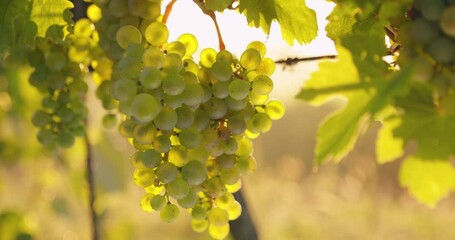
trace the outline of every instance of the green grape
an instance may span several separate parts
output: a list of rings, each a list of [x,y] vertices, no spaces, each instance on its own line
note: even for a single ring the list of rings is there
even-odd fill
[[[219,81],[227,81],[232,77],[233,73],[233,71],[230,63],[224,60],[216,60],[213,64],[210,69],[210,74],[211,74],[213,78],[217,79]]]
[[[120,47],[124,49],[126,49],[129,45],[134,44],[140,44],[142,41],[142,35],[140,31],[134,26],[130,25],[126,25],[119,28],[116,34],[116,40]]]
[[[203,67],[210,68],[211,68],[214,63],[216,62],[216,58],[217,52],[212,48],[206,48],[201,51],[200,58],[200,63]]]
[[[410,35],[412,40],[417,43],[422,44],[428,44],[436,38],[439,34],[437,27],[436,27],[430,22],[422,18],[419,18],[414,21],[411,22],[409,35]]]
[[[190,59],[184,59],[183,61],[183,65],[185,69],[186,72],[190,72],[196,75],[197,76],[199,72],[199,67],[197,63],[194,60]]]
[[[253,41],[247,45],[247,49],[253,49],[257,50],[262,58],[265,56],[266,52],[267,49],[265,44],[263,42],[257,41]]]
[[[49,68],[50,69],[54,71],[60,71],[64,68],[67,63],[67,58],[63,52],[59,51],[51,51],[46,57],[45,62],[46,64]]]
[[[137,0],[128,0],[128,10],[131,15],[142,18],[148,20],[154,20],[159,17],[161,13],[161,9],[160,2],[151,1]]]
[[[162,81],[162,87],[165,94],[172,95],[177,95],[182,93],[185,89],[186,85],[184,80],[182,76],[178,74],[173,73],[165,76]]]
[[[188,149],[188,158],[191,159],[200,161],[205,162],[209,157],[210,159],[210,154],[208,150],[202,145],[201,145],[196,148],[192,149]]]
[[[73,28],[74,34],[75,35],[77,36],[90,37],[93,31],[93,26],[92,22],[87,19],[81,18],[83,19],[79,19],[74,25],[74,30]]]
[[[169,195],[170,196],[178,200],[184,198],[189,193],[190,187],[188,183],[185,180],[178,178],[168,183],[170,184],[167,184],[166,188]]]
[[[155,171],[155,173],[158,178],[162,183],[167,184],[174,180],[177,176],[179,172],[179,171],[176,166],[169,162],[167,162],[165,161],[160,164]]]
[[[174,109],[167,106],[163,106],[161,109],[160,113],[154,118],[153,122],[157,128],[163,131],[168,131],[173,130],[173,129],[176,125],[177,124],[178,116],[175,110]]]
[[[133,58],[129,57],[124,57],[118,62],[117,67],[118,73],[122,76],[126,78],[135,79],[139,77],[140,75],[141,68],[140,59]]]
[[[154,210],[151,208],[150,201],[153,196],[154,198],[154,194],[150,193],[147,193],[141,198],[140,205],[144,211],[148,212],[152,212]]]
[[[243,118],[238,116],[233,116],[235,117],[230,117],[227,121],[227,126],[228,128],[234,136],[235,135],[242,134],[246,129],[246,122]]]
[[[429,48],[429,52],[430,54],[437,62],[445,64],[452,62],[454,54],[455,54],[455,44],[452,39],[450,39],[446,37],[441,37],[433,41]]]
[[[264,109],[266,114],[268,115],[270,119],[275,120],[281,119],[284,115],[285,113],[285,109],[284,105],[281,101],[277,100],[269,100],[271,101],[267,102]]]
[[[133,174],[133,179],[136,184],[141,187],[146,187],[151,185],[154,184],[156,177],[155,173],[150,169],[136,169]]]
[[[249,48],[243,52],[240,58],[240,63],[242,66],[243,67],[248,70],[255,70],[260,64],[262,60],[261,61],[261,56],[260,52],[253,48]]]
[[[192,110],[187,106],[182,106],[176,109],[177,116],[177,120],[178,119],[175,127],[181,129],[185,129],[189,127],[193,124],[194,120],[194,114]]]
[[[43,127],[48,124],[51,123],[52,120],[51,115],[43,111],[39,110],[40,111],[36,111],[32,117],[32,124],[37,127]]]
[[[67,107],[61,107],[56,111],[55,115],[59,117],[61,121],[67,123],[73,120],[75,116],[73,111]]]
[[[201,134],[198,129],[194,128],[195,127],[191,127],[186,129],[185,129],[180,132],[179,133],[178,137],[179,137],[180,144],[188,148],[188,149],[192,149],[198,147],[201,143],[202,138]]]
[[[210,121],[210,117],[208,113],[209,112],[204,111],[201,109],[197,109],[194,113],[194,121],[193,126],[197,129],[201,131],[205,129],[209,126]]]
[[[166,204],[166,198],[164,196],[160,195],[154,195],[150,200],[150,205],[153,210],[160,211]]]
[[[125,114],[129,116],[131,116],[132,112],[132,105],[133,99],[131,99],[127,100],[118,102],[118,111]]]
[[[240,174],[237,168],[231,168],[227,169],[222,169],[220,173],[220,177],[222,181],[226,184],[231,184],[231,185],[237,182],[240,178]]]
[[[194,161],[190,161],[183,166],[182,171],[182,176],[188,183],[189,184],[193,186],[198,185],[204,182],[207,178],[207,171],[204,164],[202,162],[193,160]]]
[[[258,106],[265,105],[269,98],[268,95],[262,95],[255,93],[257,92],[252,91],[250,92],[249,93],[249,97],[248,95],[251,104]]]
[[[424,0],[416,0],[414,3],[414,7],[421,12],[423,16],[427,19],[431,21],[438,21],[445,7],[445,3],[441,0],[430,0],[432,1]]]
[[[108,8],[108,12],[114,16],[118,18],[119,18],[128,14],[127,1],[121,0],[111,0],[109,3]]]
[[[221,99],[215,98],[213,98],[208,101],[208,102],[204,104],[204,108],[205,110],[209,115],[211,119],[220,119],[224,117],[226,115],[227,111],[227,106],[225,102]]]
[[[229,96],[229,88],[230,82],[224,82],[218,81],[214,83],[212,87],[212,93],[214,97],[221,99],[223,99]]]
[[[162,80],[162,73],[158,68],[152,67],[144,67],[140,74],[140,76],[139,81],[144,88],[149,89],[154,89],[158,88],[161,84]]]
[[[129,118],[122,121],[119,126],[119,133],[126,138],[130,138],[133,137],[134,131],[135,128],[137,124],[136,124],[134,120]]]
[[[257,166],[255,158],[251,156],[242,156],[238,158],[236,165],[236,167],[241,174],[245,174],[254,172],[255,171]]]
[[[226,192],[226,187],[222,181],[219,177],[214,177],[209,179],[203,184],[205,188],[208,195],[215,198],[224,195]]]
[[[271,120],[267,114],[262,112],[257,112],[259,113],[255,113],[247,123],[247,129],[253,133],[264,133],[269,131],[271,127],[272,123]]]
[[[153,120],[159,113],[161,110],[161,103],[153,96],[149,94],[143,93],[136,95],[133,99],[131,106],[131,115],[136,119],[141,122],[149,122]]]
[[[234,184],[230,185],[226,185],[227,192],[231,193],[235,193],[235,192],[239,191],[242,186],[242,181],[240,180]]]
[[[216,161],[222,169],[223,168],[228,169],[234,167],[236,162],[236,156],[233,154],[222,154],[216,158]]]
[[[140,153],[138,157],[141,161],[142,161],[143,165],[149,168],[154,168],[158,166],[161,162],[162,158],[162,155],[158,152],[153,149],[149,149],[145,151]]]
[[[192,227],[193,231],[200,233],[204,232],[208,227],[208,221],[204,220],[205,219],[199,220],[192,219]]]
[[[164,104],[168,106],[173,108],[177,108],[182,107],[183,104],[185,99],[183,94],[175,95],[171,95],[165,94],[163,98],[163,100]]]
[[[184,100],[184,104],[188,106],[198,106],[202,101],[204,97],[204,90],[201,86],[200,84],[196,83],[189,83],[191,84],[187,84],[183,93]]]
[[[202,137],[202,142],[201,144],[207,149],[211,149],[219,144],[219,137],[218,132],[214,129],[209,127],[209,128],[204,129],[201,133]]]
[[[230,204],[234,202],[235,200],[234,195],[231,193],[227,192],[227,193],[221,196],[216,198],[215,200],[216,206],[217,206],[223,209],[227,210]]]
[[[186,55],[189,56],[190,56],[195,53],[198,47],[198,42],[195,36],[191,34],[187,33],[185,33],[178,37],[177,41],[178,41],[184,44],[186,51]]]
[[[149,46],[145,51],[142,57],[142,61],[145,67],[151,67],[160,68],[164,65],[165,59],[165,57],[163,53],[159,48],[154,46]]]
[[[198,202],[198,197],[196,192],[192,189],[190,189],[187,195],[183,198],[177,200],[178,204],[183,208],[191,208],[195,206]]]
[[[236,154],[238,156],[248,156],[252,154],[253,150],[253,145],[252,141],[245,137],[242,137],[237,139],[238,147]]]
[[[185,165],[188,161],[188,154],[187,150],[184,146],[180,145],[176,145],[172,147],[169,152],[169,162],[173,164],[178,167],[181,167]]]
[[[111,93],[114,98],[118,100],[123,101],[129,100],[136,96],[137,89],[137,85],[135,81],[129,79],[123,78],[122,78],[113,82],[111,89]]]
[[[182,59],[184,57],[186,53],[186,49],[184,44],[182,42],[178,41],[176,41],[169,43],[165,48],[165,50],[167,54],[172,53],[178,54]]]
[[[209,101],[212,97],[212,88],[207,84],[202,83],[200,84],[204,91],[204,96],[201,103],[205,103]]]
[[[226,103],[229,109],[235,111],[239,111],[246,108],[246,107],[248,103],[248,98],[240,99],[242,100],[237,100],[229,96],[230,97],[225,98]]]
[[[210,210],[207,218],[210,224],[216,226],[222,226],[228,223],[229,219],[229,217],[227,211],[223,209],[218,207],[215,207],[211,209]]]
[[[105,114],[102,119],[102,125],[107,129],[111,129],[115,127],[117,123],[117,118],[116,114]]]
[[[228,207],[228,210],[227,208],[229,219],[230,221],[238,219],[241,215],[242,211],[242,207],[240,203],[234,200]]]
[[[256,69],[257,74],[266,75],[266,76],[270,76],[274,73],[275,69],[276,68],[275,63],[272,59],[268,58],[263,58],[260,64]]]
[[[252,85],[252,91],[259,95],[267,95],[272,91],[273,87],[273,82],[270,77],[269,77],[265,75],[259,75],[253,80]]]
[[[168,73],[176,73],[180,72],[183,68],[183,63],[182,59],[178,54],[174,53],[167,53],[164,58],[163,71],[167,72]]]
[[[231,82],[230,83],[228,89],[230,97],[236,100],[240,100],[244,99],[248,96],[250,89],[250,84],[246,81],[239,79],[235,79]]]
[[[163,44],[168,41],[169,33],[168,28],[164,24],[160,22],[154,21],[146,28],[145,33],[145,37],[147,41],[148,42],[153,46],[159,46]]]
[[[455,6],[452,6],[445,8],[442,14],[440,19],[439,24],[443,32],[448,35],[452,37],[455,37]]]
[[[221,141],[221,146],[220,146],[222,151],[226,154],[233,154],[237,151],[238,147],[238,145],[236,139],[232,137],[230,137],[228,138],[222,142]]]
[[[199,205],[193,207],[191,211],[191,215],[193,220],[205,220],[208,214],[208,213],[207,209]]]
[[[234,63],[233,62],[234,57],[233,57],[232,53],[228,52],[230,51],[224,50],[222,50],[218,52],[216,56],[216,61],[225,61],[229,63],[230,64]]]
[[[75,141],[75,139],[73,135],[70,131],[64,130],[63,131],[59,133],[57,137],[57,141],[59,145],[60,146],[64,148],[68,148],[73,146]]]
[[[94,4],[91,4],[87,9],[87,15],[90,20],[95,23],[99,21],[102,17],[102,13],[101,8]]]
[[[170,223],[174,221],[178,218],[180,211],[179,213],[179,208],[175,204],[169,203],[168,203],[161,209],[160,214],[160,218],[164,221]]]
[[[153,149],[161,153],[165,153],[169,151],[171,147],[171,142],[168,136],[164,135],[159,135],[154,139],[152,143]]]

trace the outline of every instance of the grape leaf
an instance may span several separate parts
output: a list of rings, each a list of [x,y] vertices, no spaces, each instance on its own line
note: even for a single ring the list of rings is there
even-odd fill
[[[378,132],[378,135],[376,141],[376,158],[378,162],[382,164],[385,163],[390,162],[402,156],[404,153],[403,146],[404,148],[404,140],[393,135],[393,130],[402,123],[399,118],[392,118],[384,121],[382,126]]]
[[[336,40],[347,34],[352,30],[353,26],[357,21],[353,15],[355,12],[355,7],[351,5],[345,6],[347,5],[336,5],[335,7],[327,18],[329,22],[326,26],[327,37],[331,38],[332,40]]]
[[[433,208],[437,202],[448,195],[451,191],[455,190],[455,169],[449,161],[435,160],[431,161],[412,156],[404,160],[401,166],[400,171],[399,178],[401,186],[407,187],[409,191],[415,198]]]
[[[416,156],[426,159],[446,159],[455,154],[455,125],[455,113],[451,112],[445,112],[437,105],[433,102],[432,92],[430,88],[422,85],[415,85],[409,95],[398,98],[396,104],[404,110],[401,125],[396,128],[394,132],[396,136],[404,139],[406,144],[412,141],[417,141],[418,148]]]
[[[49,27],[54,24],[59,25],[68,25],[64,18],[64,13],[66,9],[75,7],[70,1],[66,0],[34,0],[33,3],[30,19],[36,23],[38,27],[38,37],[45,37],[46,32]]]
[[[304,0],[241,0],[239,4],[239,11],[245,15],[249,24],[258,28],[260,27],[267,35],[270,31],[270,28],[273,21],[279,22],[283,38],[289,45],[293,45],[296,39],[299,44],[311,42],[317,35],[317,30],[318,30],[315,11],[307,7]]]
[[[307,101],[314,106],[318,106],[326,102],[328,99],[334,95],[357,89],[362,89],[365,84],[360,82],[360,81],[357,69],[354,64],[350,53],[348,50],[342,47],[337,47],[338,57],[337,61],[324,61],[319,64],[319,71],[312,74],[310,79],[306,81],[304,87],[296,97]]]

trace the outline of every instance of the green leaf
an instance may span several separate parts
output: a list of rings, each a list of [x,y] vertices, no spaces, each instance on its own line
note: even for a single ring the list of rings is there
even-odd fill
[[[308,43],[315,39],[317,35],[318,27],[316,21],[316,15],[315,11],[307,7],[304,0],[275,0],[275,7],[278,20],[280,24],[282,34],[283,38],[289,45],[293,45],[295,39],[300,44],[304,43]]]
[[[318,164],[325,162],[330,159],[337,161],[341,160],[348,152],[352,150],[360,132],[361,128],[366,122],[367,119],[365,115],[366,110],[370,96],[364,92],[360,92],[349,99],[350,100],[347,107],[337,112],[328,118],[323,123],[319,129],[317,135],[316,155],[315,159]]]
[[[325,29],[327,33],[327,36],[333,40],[335,40],[349,33],[352,29],[354,25],[357,21],[354,16],[354,14],[356,11],[354,6],[350,5],[346,6],[347,5],[336,5],[329,16],[326,19],[330,22],[326,25]]]
[[[379,164],[383,164],[394,160],[402,156],[404,153],[403,146],[404,148],[404,143],[403,139],[394,136],[393,132],[395,128],[401,124],[400,119],[398,118],[394,118],[384,121],[382,126],[378,132],[378,135],[376,141],[376,158]]]
[[[245,15],[249,24],[258,28],[261,28],[267,35],[270,31],[270,27],[273,21],[279,22],[283,38],[289,45],[293,45],[296,39],[299,44],[311,42],[317,35],[317,31],[318,29],[315,11],[307,7],[304,0],[241,0],[239,4],[239,11]]]
[[[45,37],[46,32],[48,28],[52,25],[68,25],[64,18],[64,13],[66,9],[75,7],[70,1],[66,0],[34,0],[31,13],[31,20],[37,24],[38,28],[38,37]]]
[[[438,201],[445,197],[452,191],[455,189],[455,170],[450,162],[441,160],[431,161],[412,156],[405,159],[401,166],[399,178],[401,186],[406,187],[413,196],[421,202],[431,207],[434,207]]]
[[[348,50],[342,47],[337,47],[338,57],[337,61],[324,61],[319,64],[319,70],[311,75],[310,79],[306,81],[304,87],[296,97],[307,101],[314,106],[318,106],[324,103],[335,95],[345,95],[354,90],[360,90],[364,88],[364,83],[361,83],[359,77],[357,69],[354,64],[350,53]]]
[[[434,103],[430,87],[420,85],[416,85],[408,95],[397,100],[397,104],[405,111],[402,117],[401,125],[393,132],[396,136],[404,139],[406,144],[414,140],[418,146],[416,156],[426,159],[446,159],[455,154],[455,125],[455,114],[442,109]]]

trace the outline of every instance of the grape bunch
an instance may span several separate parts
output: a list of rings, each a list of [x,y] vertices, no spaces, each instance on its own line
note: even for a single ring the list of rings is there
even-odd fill
[[[59,147],[67,148],[71,147],[74,143],[76,136],[83,136],[85,133],[85,120],[88,111],[84,101],[88,86],[84,79],[87,71],[87,67],[91,60],[102,54],[102,50],[97,45],[97,39],[93,30],[93,25],[89,20],[85,19],[77,22],[74,26],[68,25],[68,34],[64,34],[65,29],[61,26],[53,25],[47,30],[45,38],[37,38],[36,49],[29,53],[29,63],[34,69],[29,79],[30,83],[40,91],[44,96],[42,102],[42,108],[36,111],[32,117],[32,122],[35,126],[40,128],[37,134],[38,141],[49,149],[55,149]]]
[[[198,63],[192,58],[198,47],[197,39],[190,33],[183,34],[174,41],[168,41],[169,33],[168,28],[158,20],[159,12],[155,15],[150,14],[151,10],[159,6],[159,2],[112,0],[108,2],[95,1],[95,6],[102,14],[102,18],[95,23],[106,57],[94,64],[95,76],[101,81],[96,94],[108,111],[102,121],[106,127],[115,127],[118,114],[121,118],[118,128],[121,135],[128,138],[137,151],[132,157],[132,163],[135,168],[133,176],[135,183],[147,191],[140,203],[145,211],[158,211],[162,220],[172,222],[177,219],[182,209],[188,209],[192,217],[192,228],[199,233],[208,229],[211,236],[217,239],[224,239],[229,233],[229,221],[238,218],[241,213],[241,207],[232,194],[241,188],[241,175],[253,172],[256,167],[251,140],[270,130],[273,120],[280,119],[284,114],[284,106],[279,100],[268,100],[273,87],[272,75],[275,69],[274,61],[265,57],[266,45],[257,41],[250,43],[239,58],[227,50],[202,49]]]
[[[411,65],[415,65],[415,79],[422,82],[427,82],[435,86],[440,95],[444,96],[452,83],[450,83],[450,78],[453,72],[455,63],[455,1],[447,0],[415,0],[412,8],[408,13],[408,21],[398,27],[398,41],[401,47],[400,54],[397,61],[401,69]]]

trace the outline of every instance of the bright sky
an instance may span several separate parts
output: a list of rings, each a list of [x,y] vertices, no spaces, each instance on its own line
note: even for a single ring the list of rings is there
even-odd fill
[[[282,40],[279,25],[274,22],[269,36],[266,35],[259,29],[248,27],[245,17],[235,11],[227,10],[223,13],[217,13],[217,18],[226,47],[226,49],[238,55],[242,53],[246,46],[252,41],[257,40],[265,42],[268,48],[266,56],[275,60],[290,57],[305,57],[335,54],[336,52],[333,42],[325,36],[326,34],[324,29],[327,22],[325,19],[335,4],[326,1],[316,0],[307,0],[306,2],[309,7],[316,10],[319,26],[318,38],[314,40],[311,44],[304,46],[297,45],[290,47]],[[210,47],[218,50],[218,41],[214,24],[208,16],[204,15],[195,3],[191,0],[178,0],[174,5],[173,10],[167,22],[170,32],[169,41],[173,41],[179,36],[184,33],[191,33],[196,36],[199,42],[199,50]],[[310,72],[316,69],[316,63],[310,64],[299,64],[285,71],[281,71],[281,66],[277,65],[277,70],[272,77],[275,81],[279,80],[286,79],[287,84],[275,84],[274,97],[282,98],[291,98],[295,95],[305,79],[309,76]],[[163,6],[166,6],[169,0],[165,0]],[[194,57],[197,58],[199,52],[197,52]]]

